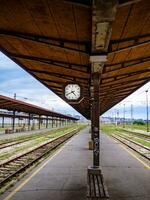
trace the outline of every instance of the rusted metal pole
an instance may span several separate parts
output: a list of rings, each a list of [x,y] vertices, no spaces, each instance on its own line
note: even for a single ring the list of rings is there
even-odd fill
[[[99,113],[100,115],[99,109],[100,111],[99,106],[99,100],[100,88],[99,90],[100,86],[100,77],[99,73],[94,73],[93,76],[93,84],[94,88],[92,107],[92,119],[93,117],[92,122],[92,124],[93,128],[92,126],[93,143],[93,166],[98,166],[100,165],[99,158],[100,153],[99,142]]]
[[[51,119],[52,119],[52,129],[54,125],[53,123],[53,115]]]
[[[16,111],[14,109],[13,112],[13,117],[12,121],[13,119],[12,124],[12,130],[14,133],[15,127],[15,115]]]
[[[4,115],[2,118],[2,128],[4,128]]]
[[[46,128],[48,128],[48,117],[47,115],[46,122]]]
[[[40,128],[40,114],[39,116],[39,130]]]
[[[31,114],[29,112],[28,124],[28,132],[30,130],[30,126]]]

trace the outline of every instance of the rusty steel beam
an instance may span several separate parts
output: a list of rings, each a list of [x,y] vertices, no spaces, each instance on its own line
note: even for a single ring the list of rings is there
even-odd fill
[[[5,30],[1,29],[0,31],[0,35],[5,37],[7,36],[19,39],[32,41],[33,42],[37,42],[39,43],[48,45],[63,49],[63,50],[67,51],[71,51],[84,54],[89,55],[89,46],[88,42],[73,41],[69,40],[63,39],[54,38],[45,36],[29,34],[30,33],[24,33],[12,31]],[[72,45],[78,45],[79,48],[74,48],[69,46]],[[81,45],[85,50],[79,49]]]

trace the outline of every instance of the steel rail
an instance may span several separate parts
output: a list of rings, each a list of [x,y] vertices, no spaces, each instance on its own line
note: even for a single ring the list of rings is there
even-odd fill
[[[13,178],[18,176],[21,172],[23,172],[32,165],[43,157],[48,154],[53,150],[66,141],[70,138],[80,130],[80,128],[76,129],[63,135],[53,140],[39,146],[30,151],[18,156],[17,157],[5,162],[5,163],[0,164],[0,186],[1,187],[3,186]]]
[[[118,136],[114,135],[112,135],[113,139],[114,138],[125,145],[131,149],[145,158],[150,161],[150,157],[149,157],[145,154],[149,153],[147,154],[150,154],[150,148],[144,146],[138,143],[133,141],[133,140],[128,139],[119,135],[120,136],[116,135]],[[146,153],[144,153],[140,151],[141,150],[142,147],[142,150],[146,150],[148,152]],[[133,145],[137,145],[138,148],[136,150],[135,146],[134,148]],[[129,142],[130,142],[130,144],[126,143]],[[140,148],[140,150],[138,149]]]
[[[31,140],[33,139],[23,139],[25,140],[15,141],[8,142],[4,143],[6,142],[0,144],[0,150],[5,149],[5,148],[14,146]]]

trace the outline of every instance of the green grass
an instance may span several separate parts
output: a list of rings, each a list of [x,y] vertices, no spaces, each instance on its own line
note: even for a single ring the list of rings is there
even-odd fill
[[[67,127],[65,127],[48,131],[47,131],[43,133],[42,132],[33,134],[29,136],[21,136],[16,138],[19,140],[24,140],[28,138],[29,140],[30,138],[30,142],[25,144],[24,143],[21,145],[12,147],[11,150],[12,151],[4,151],[0,152],[0,160],[4,160],[8,159],[14,155],[16,155],[22,152],[22,151],[26,151],[33,147],[39,146],[45,142],[52,140],[58,137],[74,130],[81,129],[85,128],[87,126],[83,124],[78,124],[80,125],[75,125]]]
[[[2,139],[0,140],[0,144],[4,142],[9,142],[27,139],[33,139],[38,137],[42,135],[46,135],[53,134],[54,132],[54,134],[60,130],[62,131],[66,129],[67,130],[72,127],[75,127],[75,125],[66,127],[60,128],[58,128],[46,131],[43,132],[41,129],[41,132],[31,134],[31,135],[16,136],[15,138]]]
[[[134,124],[125,124],[125,128],[134,129],[138,130],[147,131],[147,124],[142,125]],[[149,126],[150,128],[150,123]]]
[[[117,126],[113,124],[102,124],[101,126],[101,130],[105,133],[109,135],[115,134],[117,135],[124,136],[129,139],[133,139],[132,140],[141,144],[147,147],[150,147],[150,141],[149,141],[145,139],[150,139],[150,136],[146,136],[143,134],[130,132],[130,131],[125,130],[121,127]]]

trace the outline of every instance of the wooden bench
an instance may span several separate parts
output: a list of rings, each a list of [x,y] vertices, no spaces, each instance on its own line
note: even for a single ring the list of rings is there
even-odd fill
[[[20,128],[16,128],[16,133],[22,132],[20,131],[23,129]]]
[[[87,199],[90,200],[108,200],[109,198],[109,197],[106,186],[105,185],[102,173],[101,168],[97,167],[99,168],[88,167],[88,176],[87,193]]]
[[[5,129],[5,134],[9,134],[13,133],[13,130],[11,129]]]

